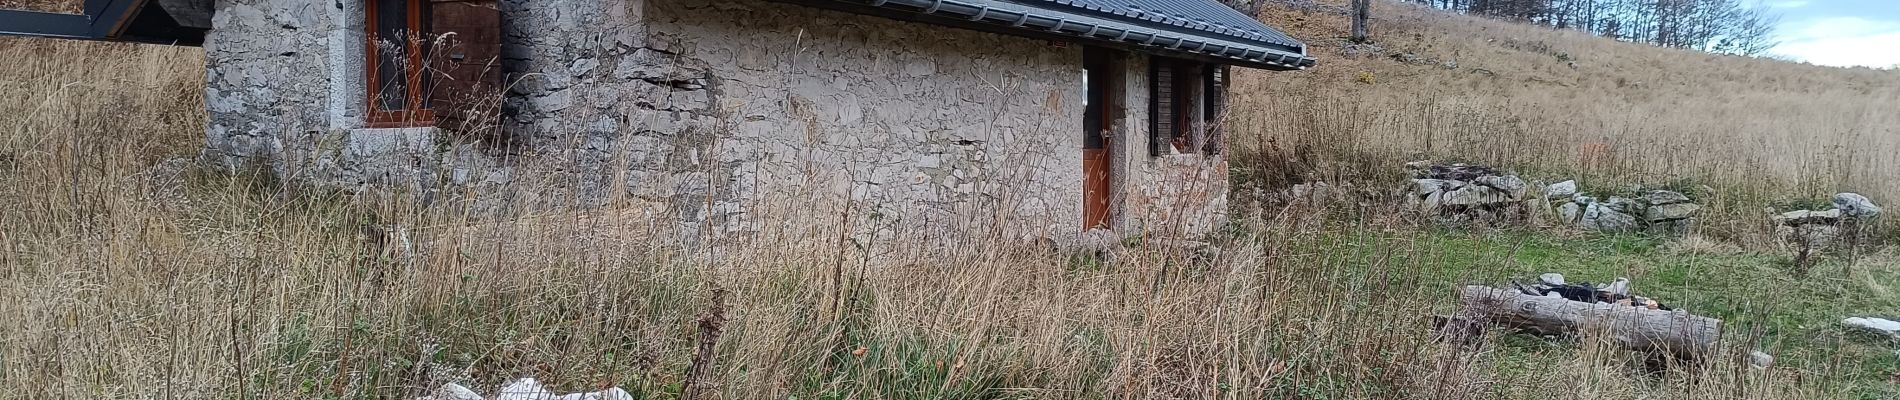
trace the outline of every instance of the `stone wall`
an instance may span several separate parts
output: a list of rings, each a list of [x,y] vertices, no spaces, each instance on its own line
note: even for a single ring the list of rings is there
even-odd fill
[[[361,121],[361,9],[358,1],[233,0],[220,2],[217,25],[208,40],[212,152],[228,163],[266,159],[278,172],[334,186],[394,185],[495,199],[507,205],[629,205],[664,210],[683,225],[748,231],[814,211],[835,219],[839,206],[887,226],[1008,227],[1027,235],[1072,235],[1081,225],[1082,46],[926,25],[755,0],[499,0],[504,22],[503,63],[509,87],[503,109],[509,146],[500,150],[468,144],[431,130],[365,130]],[[1224,220],[1227,172],[1222,156],[1147,154],[1147,57],[1135,55],[1128,60],[1127,117],[1114,139],[1115,226],[1123,230],[1209,231]]]

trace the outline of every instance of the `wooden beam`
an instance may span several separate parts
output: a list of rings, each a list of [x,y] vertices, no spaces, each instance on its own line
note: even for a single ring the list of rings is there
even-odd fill
[[[210,29],[213,14],[215,9],[214,0],[156,0],[158,5],[175,20],[179,26],[184,27],[203,29]]]

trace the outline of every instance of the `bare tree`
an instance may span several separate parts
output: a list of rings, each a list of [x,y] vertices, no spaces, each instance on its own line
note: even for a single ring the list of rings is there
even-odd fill
[[[1750,4],[1745,0],[1411,0],[1418,3],[1456,12],[1541,24],[1562,29],[1576,29],[1619,40],[1718,53],[1759,56],[1776,44],[1773,27],[1779,18],[1759,3]]]
[[[1371,0],[1352,0],[1351,4],[1352,8],[1352,15],[1351,40],[1356,43],[1366,43],[1370,42],[1368,30],[1369,17],[1370,17]]]

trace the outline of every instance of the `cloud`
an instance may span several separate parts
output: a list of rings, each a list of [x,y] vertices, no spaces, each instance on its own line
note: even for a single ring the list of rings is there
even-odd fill
[[[1810,1],[1802,0],[1790,0],[1786,1],[1781,1],[1769,4],[1769,8],[1784,9],[1788,9],[1805,7],[1811,3]]]
[[[1858,17],[1832,17],[1812,19],[1789,25],[1790,29],[1783,29],[1783,43],[1775,48],[1773,52],[1799,60],[1821,65],[1885,67],[1900,65],[1900,21],[1877,20]]]

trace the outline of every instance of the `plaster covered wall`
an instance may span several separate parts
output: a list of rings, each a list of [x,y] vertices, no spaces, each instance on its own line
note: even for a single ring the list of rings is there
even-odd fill
[[[810,211],[835,216],[839,207],[883,225],[1005,228],[1028,235],[1071,235],[1081,228],[1082,46],[933,26],[755,0],[499,0],[504,22],[503,61],[510,87],[503,108],[508,144],[503,150],[466,143],[430,130],[361,130],[361,1],[223,0],[207,44],[211,153],[227,163],[263,161],[282,174],[337,186],[398,185],[498,200],[499,204],[577,206],[631,205],[663,210],[684,226],[709,226],[728,231],[754,230]],[[1146,154],[1146,57],[1130,56],[1125,104],[1131,105],[1113,152],[1114,224],[1120,230],[1208,231],[1225,218],[1226,164],[1219,156]]]

